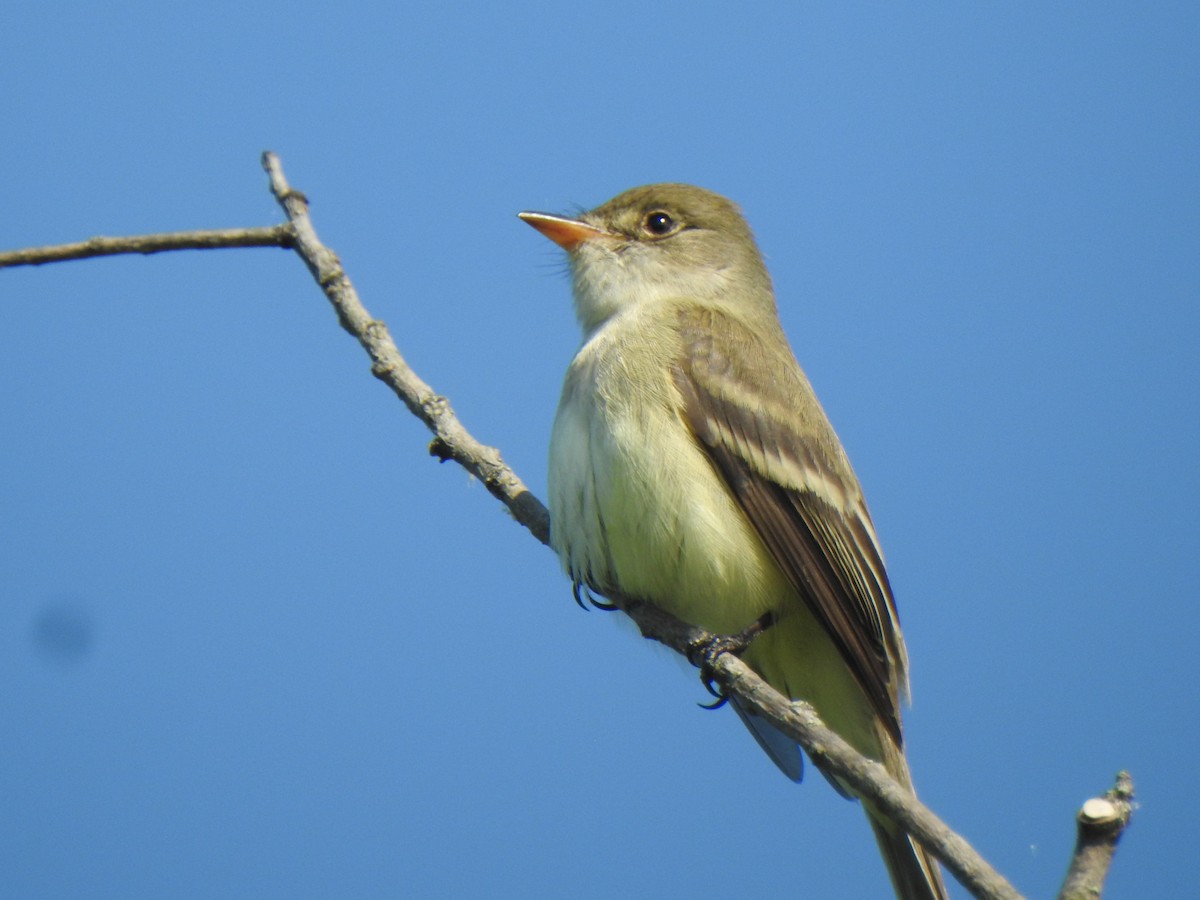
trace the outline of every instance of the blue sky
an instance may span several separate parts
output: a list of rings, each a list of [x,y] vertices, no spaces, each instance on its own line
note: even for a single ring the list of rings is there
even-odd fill
[[[1200,257],[1200,15],[1190,3],[981,5],[797,4],[416,5],[212,4],[19,5],[4,12],[0,248],[184,228],[263,225],[280,221],[257,157],[272,148],[311,203],[316,225],[412,364],[544,498],[545,449],[562,373],[578,341],[558,251],[513,216],[518,210],[587,208],[636,183],[687,180],[730,195],[746,209],[774,275],[785,328],[854,461],[887,553],[912,662],[914,704],[905,723],[919,793],[1031,897],[1052,895],[1070,853],[1075,808],[1129,767],[1142,803],[1111,876],[1109,897],[1181,896],[1195,886],[1186,863],[1197,790],[1196,587]],[[578,611],[556,561],[460,470],[428,458],[426,433],[376,380],[296,258],[279,250],[242,250],[98,260],[0,274],[0,868],[11,897],[392,896],[885,896],[887,882],[862,813],[814,777],[798,788],[783,780],[727,711],[706,714],[696,677],[612,616]]]

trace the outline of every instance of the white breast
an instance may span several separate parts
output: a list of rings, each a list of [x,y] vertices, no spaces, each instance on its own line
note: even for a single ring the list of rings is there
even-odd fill
[[[610,321],[581,349],[568,372],[551,439],[549,483],[552,544],[571,577],[604,592],[614,590],[655,603],[687,621],[727,634],[742,629],[791,590],[678,413],[681,401],[668,374],[673,333],[642,316],[640,324],[627,315]]]

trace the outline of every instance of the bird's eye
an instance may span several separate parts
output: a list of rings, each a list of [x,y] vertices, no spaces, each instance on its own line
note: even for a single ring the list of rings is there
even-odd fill
[[[648,213],[644,218],[643,227],[649,233],[656,236],[664,236],[671,233],[677,229],[677,223],[669,213],[659,210]]]

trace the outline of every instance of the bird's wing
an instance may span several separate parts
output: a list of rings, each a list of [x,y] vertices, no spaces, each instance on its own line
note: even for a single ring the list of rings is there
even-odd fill
[[[826,417],[784,339],[760,339],[736,317],[717,309],[690,308],[679,313],[683,351],[673,369],[673,379],[683,398],[683,415],[781,570],[826,629],[890,733],[901,746],[899,695],[907,690],[907,663],[893,598],[875,533],[855,476]]]

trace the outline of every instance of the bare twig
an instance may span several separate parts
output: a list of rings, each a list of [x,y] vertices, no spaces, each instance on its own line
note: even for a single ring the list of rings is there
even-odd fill
[[[261,160],[269,176],[272,192],[285,211],[296,234],[295,248],[334,307],[342,327],[356,338],[372,359],[372,373],[390,387],[405,404],[434,434],[429,452],[443,461],[452,459],[484,483],[488,490],[505,504],[516,519],[544,544],[549,542],[549,515],[544,505],[532,494],[513,470],[504,463],[498,450],[478,442],[458,420],[446,398],[435,393],[408,365],[400,353],[383,322],[373,318],[362,303],[336,255],[319,241],[309,217],[306,197],[288,185],[277,155],[266,151]]]
[[[293,229],[289,223],[269,227],[237,229],[203,230],[121,237],[94,237],[89,240],[70,244],[28,248],[12,251],[0,252],[0,268],[27,265],[38,265],[93,257],[126,254],[147,254],[186,249],[209,249],[266,246],[289,248],[294,246]]]
[[[1100,896],[1119,840],[1130,821],[1135,804],[1132,778],[1127,771],[1117,773],[1114,787],[1101,796],[1090,799],[1083,804],[1077,816],[1078,827],[1076,848],[1058,900],[1092,900]]]

